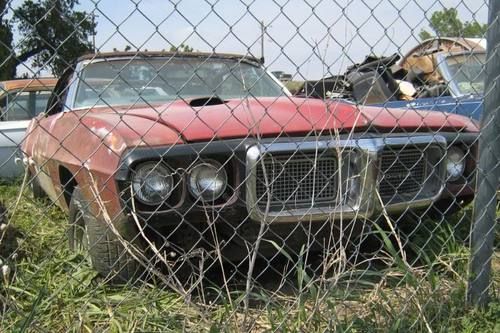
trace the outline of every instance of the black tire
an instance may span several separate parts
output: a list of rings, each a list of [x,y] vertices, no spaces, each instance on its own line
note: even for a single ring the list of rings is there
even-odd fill
[[[455,200],[451,199],[443,199],[433,204],[429,211],[427,215],[431,218],[434,219],[448,218],[448,217],[452,216],[466,207],[473,199],[473,196]]]
[[[101,221],[93,216],[89,211],[88,204],[84,199],[78,186],[73,191],[69,207],[69,222],[70,224],[68,232],[69,246],[74,252],[83,249],[88,251],[90,261],[94,269],[102,275],[105,279],[113,284],[121,284],[130,282],[134,282],[141,278],[141,266],[124,247],[122,242],[105,221]],[[130,241],[134,239],[125,234],[120,234],[126,241]],[[141,245],[135,240],[134,245],[136,248]],[[119,230],[120,226],[114,226]]]
[[[468,197],[465,197],[458,200],[448,199],[448,198],[439,200],[430,206],[431,207],[415,210],[410,210],[404,214],[405,215],[396,219],[400,220],[402,225],[406,225],[410,224],[415,226],[422,222],[423,220],[428,219],[440,221],[441,220],[447,220],[452,217],[457,213],[464,209],[472,202],[473,198],[472,196]]]
[[[48,198],[47,194],[45,192],[40,185],[39,180],[38,182],[38,177],[30,172],[29,171],[29,175],[28,179],[33,195],[34,199],[43,200]]]

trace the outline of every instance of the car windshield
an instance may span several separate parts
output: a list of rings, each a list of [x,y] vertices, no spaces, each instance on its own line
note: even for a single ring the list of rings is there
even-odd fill
[[[233,59],[184,57],[169,58],[164,58],[113,60],[95,62],[85,65],[81,73],[74,103],[75,108],[99,106],[148,104],[158,104],[174,100],[178,98],[187,99],[198,97],[206,97],[217,96],[223,99],[251,97],[276,97],[284,94],[282,87],[275,81],[262,69],[255,65]]]
[[[460,94],[462,95],[477,94],[482,94],[484,91],[484,83],[485,77],[484,66],[486,57],[485,53],[471,53],[467,54],[453,55],[446,57],[446,63],[453,81],[455,82]]]

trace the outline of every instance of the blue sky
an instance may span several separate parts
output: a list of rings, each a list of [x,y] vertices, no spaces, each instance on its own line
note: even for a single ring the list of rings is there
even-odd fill
[[[167,49],[173,44],[187,43],[196,50],[239,53],[250,53],[260,57],[260,21],[264,21],[267,27],[264,42],[266,64],[270,70],[283,70],[292,74],[297,78],[318,78],[324,75],[335,74],[354,62],[359,62],[369,53],[380,55],[406,51],[417,43],[420,30],[428,25],[428,20],[434,11],[447,7],[456,7],[462,20],[476,20],[482,23],[487,23],[487,0],[421,0],[417,1],[399,0],[232,0],[100,0],[80,0],[80,8],[96,14],[97,28],[96,45],[99,50],[108,51],[114,48],[122,49],[127,45],[141,49],[156,50]]]

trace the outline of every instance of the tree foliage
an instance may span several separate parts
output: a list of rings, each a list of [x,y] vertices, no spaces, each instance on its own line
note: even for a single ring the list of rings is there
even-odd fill
[[[445,8],[441,11],[437,11],[432,14],[430,21],[430,27],[437,37],[459,37],[480,38],[484,37],[487,30],[487,24],[481,24],[475,21],[470,22],[468,21],[462,22],[458,16],[458,11],[454,8]],[[433,37],[434,35],[430,32],[424,29],[422,29],[418,36],[423,40]]]
[[[53,74],[60,75],[74,58],[94,50],[89,38],[95,33],[95,24],[91,16],[85,12],[74,10],[79,0],[44,0],[38,1],[26,0],[18,7],[12,10],[12,17],[8,22],[1,17],[0,34],[0,60],[5,52],[12,55],[10,63],[2,65],[2,78],[15,77],[18,65],[29,60],[35,69],[50,68]],[[12,49],[12,29],[17,29],[20,37],[16,44],[16,50]],[[0,0],[0,9],[5,8],[5,0]],[[1,10],[0,15],[5,15],[8,10]]]
[[[74,10],[74,6],[78,4],[78,0],[48,0],[37,2],[26,0],[15,12],[14,20],[21,34],[26,37],[20,41],[20,53],[18,57],[20,61],[24,61],[32,57],[34,67],[42,68],[49,65],[55,75],[60,75],[73,59],[85,53],[92,51],[93,47],[88,38],[94,33],[95,25],[91,17],[87,13]]]
[[[176,47],[172,45],[169,50],[171,52],[193,52],[193,48],[186,44],[183,43]]]
[[[0,0],[0,80],[6,80],[12,77],[12,69],[14,62],[11,51],[12,47],[12,42],[13,38],[11,28],[7,20],[4,20],[3,17],[6,12],[6,8],[7,4],[6,0]]]

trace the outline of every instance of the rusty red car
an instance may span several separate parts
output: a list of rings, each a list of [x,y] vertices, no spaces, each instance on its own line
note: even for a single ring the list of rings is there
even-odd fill
[[[50,198],[69,214],[69,241],[72,248],[87,247],[93,267],[103,275],[109,275],[116,281],[129,281],[145,270],[137,263],[159,251],[179,256],[200,249],[220,249],[227,260],[240,260],[247,257],[261,231],[259,255],[271,257],[279,248],[297,252],[305,243],[318,250],[346,222],[373,220],[382,215],[396,217],[411,212],[427,212],[433,207],[459,206],[472,200],[478,127],[466,117],[438,112],[415,111],[362,106],[340,101],[326,101],[293,97],[263,66],[260,60],[249,56],[208,53],[145,52],[141,53],[103,53],[84,56],[60,78],[44,114],[31,121],[23,147],[26,162],[37,183]]]

